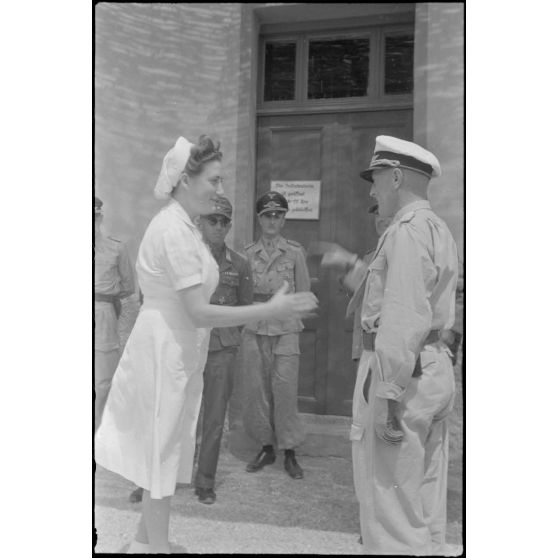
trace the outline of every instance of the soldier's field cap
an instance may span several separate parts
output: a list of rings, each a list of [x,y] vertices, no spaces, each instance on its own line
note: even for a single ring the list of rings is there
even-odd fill
[[[288,203],[285,197],[277,191],[269,191],[262,195],[256,202],[256,213],[259,215],[273,211],[284,212],[288,212]]]
[[[224,196],[219,196],[215,202],[215,208],[211,215],[221,215],[226,217],[230,220],[232,217],[232,212],[233,210],[232,205],[228,198]]]
[[[94,213],[95,215],[99,215],[102,214],[102,207],[103,203],[101,199],[95,196],[94,201]]]
[[[372,182],[372,171],[383,168],[406,168],[423,174],[429,177],[437,177],[441,175],[441,170],[440,165],[436,157],[430,152],[415,143],[389,136],[377,136],[373,156],[368,169],[360,173],[361,177],[366,180]]]

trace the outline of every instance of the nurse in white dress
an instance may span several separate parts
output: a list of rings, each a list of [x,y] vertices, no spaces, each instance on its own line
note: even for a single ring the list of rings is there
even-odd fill
[[[139,249],[136,271],[144,302],[115,374],[100,428],[95,437],[95,459],[98,464],[121,475],[144,489],[141,519],[136,537],[128,552],[145,553],[170,552],[168,537],[170,501],[177,482],[191,482],[195,445],[195,434],[203,387],[203,375],[211,327],[240,325],[255,320],[306,315],[317,307],[317,301],[311,292],[285,295],[286,286],[267,303],[242,307],[213,306],[208,302],[219,280],[218,267],[193,221],[199,215],[213,213],[216,196],[223,194],[220,144],[207,136],[201,136],[195,145],[181,137],[165,157],[155,191],[156,197],[170,200],[149,224]]]

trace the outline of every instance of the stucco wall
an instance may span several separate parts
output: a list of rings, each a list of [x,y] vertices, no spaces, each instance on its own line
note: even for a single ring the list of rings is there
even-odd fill
[[[464,37],[463,31],[464,17],[463,4],[453,3],[416,3],[415,57],[414,140],[433,152],[438,158],[442,167],[442,177],[431,180],[430,195],[434,210],[447,222],[458,245],[459,253],[463,256],[464,132]]]
[[[147,224],[162,204],[151,195],[164,156],[180,134],[193,141],[202,133],[215,134],[222,142],[225,190],[235,205],[242,206],[247,194],[245,185],[248,168],[248,134],[252,115],[250,111],[251,65],[247,63],[252,55],[251,15],[242,4],[123,4],[104,3],[96,5],[95,103],[95,190],[105,203],[105,229],[128,243],[131,255],[134,259]],[[231,236],[232,243],[238,248],[247,241],[248,227],[242,225],[251,215],[239,209]]]

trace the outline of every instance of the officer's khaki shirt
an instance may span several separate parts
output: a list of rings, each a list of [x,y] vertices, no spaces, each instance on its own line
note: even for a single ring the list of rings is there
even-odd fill
[[[458,273],[457,249],[453,238],[446,224],[432,210],[428,201],[422,200],[407,205],[396,214],[392,223],[379,240],[378,247],[370,264],[365,286],[361,317],[362,328],[368,332],[377,331],[375,347],[381,371],[381,378],[377,393],[380,398],[400,399],[409,383],[418,355],[430,330],[450,329],[454,321],[455,296]]]
[[[124,298],[134,293],[135,287],[135,282],[133,269],[128,255],[124,243],[100,234],[95,238],[95,268],[94,291],[95,293],[118,296],[120,298]]]
[[[360,291],[357,295],[358,300],[351,300],[347,308],[346,319],[353,315],[352,353],[351,354],[353,360],[358,360],[362,354],[363,346],[361,322],[361,312],[364,289],[360,289]],[[348,277],[352,285],[357,285],[364,281],[368,271],[368,267],[374,255],[374,250],[364,255],[363,260],[358,260],[352,269],[345,275],[343,280]],[[350,287],[345,287],[351,291]]]
[[[216,259],[219,266],[219,283],[210,300],[211,304],[232,306],[239,305],[250,305],[252,301],[253,286],[250,266],[247,261],[239,254],[225,246],[224,250]],[[240,332],[242,327],[216,327],[212,329],[209,344],[209,350],[213,351],[240,345],[241,339]]]
[[[307,268],[304,248],[297,242],[279,236],[275,250],[271,255],[267,254],[261,239],[245,248],[245,253],[251,267],[254,286],[254,294],[260,294],[269,295],[275,293],[286,280],[289,285],[289,292],[298,292],[309,291],[311,285],[309,273]],[[301,320],[297,318],[292,318],[287,320],[272,320],[253,322],[245,326],[245,330],[264,335],[280,335],[288,333],[300,332],[304,328]]]

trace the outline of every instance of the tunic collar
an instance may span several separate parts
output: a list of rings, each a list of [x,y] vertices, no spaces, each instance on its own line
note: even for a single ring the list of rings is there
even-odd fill
[[[430,202],[427,200],[419,200],[410,203],[401,208],[395,215],[392,221],[392,224],[396,222],[400,219],[406,214],[413,211],[420,209],[431,209]]]
[[[214,258],[220,266],[225,264],[232,264],[232,259],[229,247],[225,244],[223,250],[218,253],[220,254],[215,255],[211,249],[210,247],[210,250]]]
[[[287,251],[288,249],[288,244],[286,240],[286,239],[281,236],[279,236],[277,240],[276,247],[276,249],[281,249],[279,250]],[[256,244],[255,250],[258,251],[264,251],[265,253],[265,248],[263,242],[263,237],[260,237],[257,243]]]

